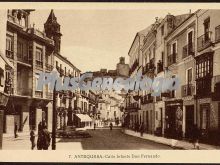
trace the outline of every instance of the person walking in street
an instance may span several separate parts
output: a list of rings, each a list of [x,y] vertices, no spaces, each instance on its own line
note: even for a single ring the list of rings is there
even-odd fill
[[[197,125],[195,123],[194,126],[193,125],[191,133],[192,135],[192,141],[194,149],[199,149],[199,140],[200,132]]]
[[[42,131],[43,133],[42,139],[43,137],[42,142],[42,146],[43,150],[48,150],[48,147],[49,149],[51,139],[49,131],[46,129],[45,129]]]
[[[38,135],[37,144],[37,148],[38,150],[42,150],[43,148],[43,132],[41,129],[40,132],[38,128]]]
[[[30,133],[30,135],[31,147],[32,151],[34,149],[36,144],[35,143],[35,134],[33,128]]]
[[[112,130],[113,126],[112,122],[111,124],[110,122],[110,130]]]
[[[96,128],[96,123],[94,123],[94,131]]]
[[[40,132],[41,131],[43,130],[42,123],[42,122],[39,122],[38,127],[38,135]]]
[[[144,132],[144,123],[142,122],[139,129],[140,133],[141,138],[142,137]]]
[[[18,129],[18,126],[16,122],[15,121],[14,130],[14,137],[17,138],[18,137],[17,133]]]

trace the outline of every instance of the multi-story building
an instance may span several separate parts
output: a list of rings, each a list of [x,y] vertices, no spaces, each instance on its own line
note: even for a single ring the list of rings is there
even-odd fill
[[[220,102],[219,87],[220,82],[219,73],[220,68],[219,67],[220,59],[218,55],[219,48],[219,22],[217,18],[219,14],[220,10],[198,10],[194,13],[186,14],[175,16],[169,14],[157,24],[152,26],[150,30],[144,35],[143,44],[141,48],[142,62],[142,73],[151,76],[151,70],[154,76],[168,78],[178,77],[180,81],[179,88],[172,91],[162,91],[161,95],[153,98],[144,96],[142,98],[141,110],[139,110],[139,117],[137,117],[138,113],[130,112],[131,124],[144,122],[146,130],[149,130],[149,124],[153,125],[152,130],[146,132],[173,138],[191,138],[192,133],[192,129],[195,124],[200,128],[202,135],[201,141],[209,139],[214,143],[218,143],[220,127]],[[138,57],[134,52],[132,57],[130,52],[130,61],[133,61]],[[132,45],[134,51],[139,52],[138,46],[134,47],[134,41]],[[153,109],[153,115],[151,116],[146,112],[150,110]],[[125,100],[126,105],[130,104],[129,100]],[[135,94],[130,94],[131,97],[135,98]],[[143,92],[143,96],[148,93]],[[149,105],[153,102],[152,107]],[[133,65],[130,67],[134,69]],[[128,51],[131,52],[132,48]]]
[[[199,10],[196,14],[198,23],[196,28],[197,34],[197,52],[195,56],[196,64],[195,74],[196,84],[196,115],[195,113],[196,122],[200,129],[201,129],[204,140],[208,139],[214,143],[219,143],[220,119],[220,94],[219,96],[220,88],[220,59],[219,55],[220,49],[219,50],[220,28],[220,22],[218,18],[220,13],[220,10]]]
[[[165,100],[165,125],[164,130],[165,136],[171,137],[175,138],[188,137],[192,134],[190,131],[194,124],[194,112],[195,114],[194,108],[195,102],[194,97],[195,93],[194,88],[195,90],[195,78],[192,73],[195,73],[194,61],[196,36],[196,17],[195,13],[189,15],[183,20],[182,24],[178,25],[173,31],[166,36],[166,40],[165,42],[166,46],[165,50],[166,58],[166,64],[168,71],[170,74],[165,76],[170,77],[178,77],[180,80],[180,85],[178,89],[174,91],[170,91],[168,95]]]
[[[130,48],[128,53],[129,57],[129,64],[130,68],[129,75],[132,79],[136,74],[137,76],[137,73],[142,71],[142,62],[143,58],[142,57],[142,53],[141,49],[142,49],[144,42],[143,44],[144,37],[148,32],[151,28],[151,26],[150,26],[145,29],[137,33]],[[141,118],[138,112],[138,111],[140,108],[140,100],[139,98],[141,94],[138,92],[133,91],[131,92],[129,91],[125,98],[126,102],[125,108],[126,114],[128,111],[126,122],[130,122],[125,124],[125,125],[129,125],[129,127],[134,128],[135,123],[141,123]]]
[[[5,55],[6,41],[6,30],[7,14],[7,10],[0,10],[0,44],[1,42],[0,49],[0,149],[2,149],[3,128],[4,122],[4,114],[6,110],[6,106],[8,102],[10,95],[9,97],[10,89],[10,84],[9,80],[7,83],[6,78],[7,80],[6,70],[10,71],[11,70],[13,69],[13,64],[7,59]]]
[[[45,89],[42,91],[37,91],[36,87],[38,78],[40,72],[45,72],[48,70],[47,65],[48,60],[49,61],[53,62],[54,41],[48,38],[45,33],[40,31],[33,26],[30,26],[30,15],[33,10],[21,10],[18,9],[14,10],[8,10],[7,17],[7,22],[6,43],[6,56],[11,62],[14,66],[14,72],[7,71],[6,75],[8,80],[12,77],[12,86],[9,102],[7,106],[5,116],[4,131],[8,133],[13,131],[15,121],[18,125],[19,131],[29,131],[29,129],[37,129],[37,124],[44,119],[47,123],[49,130],[51,129],[52,108],[51,99],[47,94]]]

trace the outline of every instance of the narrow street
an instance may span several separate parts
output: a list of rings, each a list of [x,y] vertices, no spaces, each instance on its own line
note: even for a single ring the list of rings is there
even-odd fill
[[[88,130],[88,131],[92,136],[91,138],[77,139],[60,139],[57,144],[58,148],[62,148],[67,149],[67,148],[62,145],[69,145],[68,149],[72,150],[78,149],[89,150],[142,150],[149,150],[156,149],[154,150],[167,149],[172,149],[171,147],[157,143],[147,140],[127,135],[121,132],[121,129],[114,129],[111,131],[108,129],[99,129],[95,130]],[[77,144],[75,149],[73,144]]]

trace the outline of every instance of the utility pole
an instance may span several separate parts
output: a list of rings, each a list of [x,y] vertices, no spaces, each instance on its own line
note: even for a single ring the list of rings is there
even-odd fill
[[[56,150],[56,133],[57,119],[56,103],[56,88],[55,90],[56,86],[56,81],[55,84],[53,92],[53,112],[52,127],[52,150]]]

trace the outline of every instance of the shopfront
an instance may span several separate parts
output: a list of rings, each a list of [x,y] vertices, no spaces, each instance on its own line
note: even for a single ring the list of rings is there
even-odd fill
[[[176,100],[172,101],[166,101],[165,104],[165,128],[164,133],[165,137],[169,138],[180,139],[183,137],[183,130],[182,132],[183,126],[183,101],[181,100]]]

